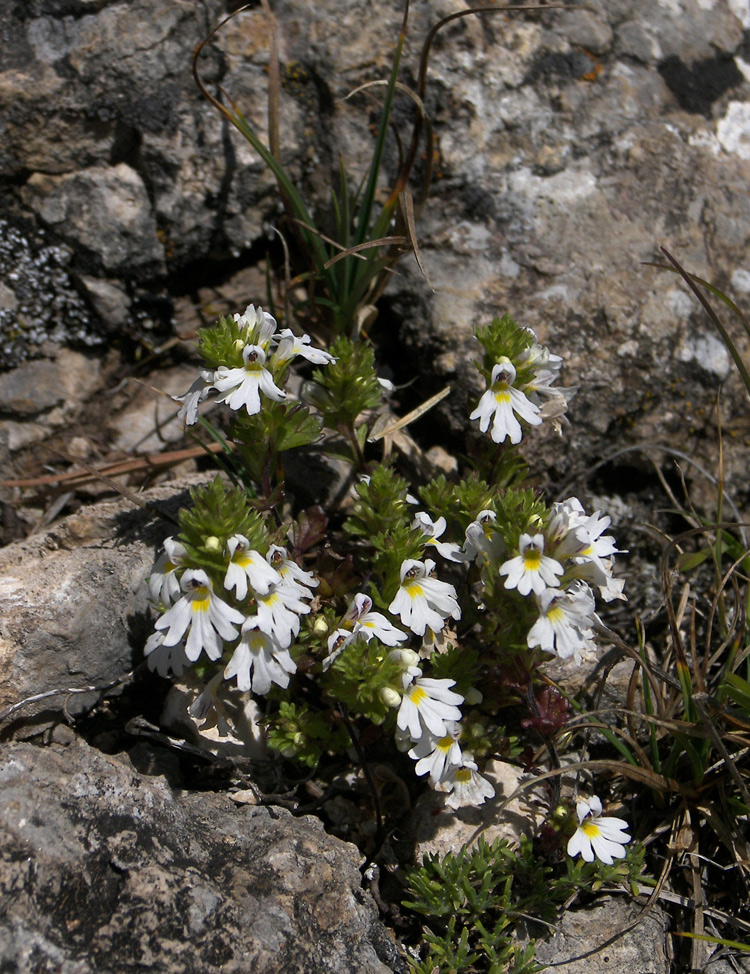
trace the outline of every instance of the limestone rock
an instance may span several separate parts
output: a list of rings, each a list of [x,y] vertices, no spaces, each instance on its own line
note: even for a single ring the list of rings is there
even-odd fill
[[[658,907],[652,911],[635,927],[635,922],[643,908],[624,899],[603,896],[584,911],[566,911],[554,937],[536,940],[536,959],[540,964],[549,965],[562,974],[611,974],[616,971],[631,974],[668,974],[671,968],[666,952],[667,919]]]
[[[522,780],[519,770],[506,762],[491,760],[482,773],[495,788],[496,796],[479,806],[462,808],[456,811],[444,806],[445,796],[433,791],[425,793],[418,802],[414,812],[413,821],[416,843],[416,861],[420,863],[424,855],[438,854],[441,858],[449,853],[457,853],[463,846],[476,844],[480,836],[489,844],[500,838],[506,839],[513,845],[517,845],[522,834],[532,836],[544,818],[544,812],[534,806],[532,792],[521,795],[500,811],[499,806],[515,792]]]
[[[56,228],[63,238],[97,255],[106,269],[113,273],[126,271],[132,275],[147,269],[152,276],[162,270],[163,248],[157,237],[157,226],[143,181],[137,172],[124,163],[111,167],[93,167],[71,174],[56,176],[34,173],[24,187],[23,198],[38,214],[45,225]]]
[[[62,348],[54,359],[32,361],[0,376],[0,400],[4,412],[22,418],[43,416],[54,424],[70,417],[70,411],[64,407],[74,406],[97,390],[100,385],[99,364],[76,352]],[[49,415],[55,407],[62,407],[56,415]]]
[[[0,551],[0,595],[3,607],[0,623],[0,711],[27,697],[60,689],[102,685],[120,678],[142,661],[142,649],[151,626],[144,581],[165,537],[174,532],[174,525],[124,499],[83,508],[43,534],[7,546]],[[142,495],[174,516],[187,500],[187,483],[157,488]],[[37,728],[60,713],[65,694],[26,706],[16,715]],[[94,694],[71,697],[67,704],[70,713],[78,713],[98,699]]]
[[[4,839],[0,853],[0,888],[5,905],[0,922],[0,966],[26,974],[57,970],[70,974],[124,974],[138,967],[178,974],[233,972],[319,974],[381,974],[404,969],[395,946],[379,920],[374,902],[361,890],[357,848],[326,835],[318,819],[293,817],[288,811],[271,807],[235,807],[227,797],[209,794],[175,796],[163,778],[144,777],[122,759],[102,754],[77,741],[66,747],[38,748],[26,743],[7,744],[0,751],[0,778],[3,790],[0,817]]]

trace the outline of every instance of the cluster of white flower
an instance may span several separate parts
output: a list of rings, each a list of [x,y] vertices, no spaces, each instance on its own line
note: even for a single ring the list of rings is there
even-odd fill
[[[244,407],[251,416],[261,411],[261,394],[276,402],[285,401],[287,394],[274,383],[273,372],[280,373],[295,357],[300,356],[315,364],[328,364],[336,360],[327,352],[311,346],[309,336],[296,337],[289,328],[276,332],[277,324],[274,316],[250,304],[242,315],[236,314],[232,317],[240,328],[240,336],[235,343],[235,350],[241,353],[244,365],[237,367],[221,365],[214,370],[203,370],[185,395],[172,397],[183,404],[177,416],[191,426],[197,421],[199,404],[213,391],[221,393],[215,401],[226,403],[232,410],[239,411]]]
[[[503,541],[495,530],[496,515],[490,510],[483,511],[466,529],[465,542],[459,554],[461,559],[482,565],[483,578],[497,565],[499,574],[505,577],[504,588],[535,598],[540,616],[529,631],[527,643],[530,648],[538,647],[563,659],[574,657],[577,663],[592,657],[595,648],[593,627],[597,621],[592,584],[604,600],[625,599],[622,580],[613,578],[614,555],[620,553],[612,536],[602,536],[611,520],[598,511],[588,517],[577,497],[553,504],[547,527],[533,534],[525,532],[520,535],[517,555],[499,564]]]
[[[598,621],[595,611],[595,601],[591,586],[595,586],[603,600],[624,599],[623,581],[612,577],[614,557],[618,552],[614,537],[602,535],[610,523],[610,518],[597,511],[589,517],[576,497],[552,505],[551,516],[545,534],[522,534],[519,543],[519,555],[501,566],[499,574],[507,576],[505,586],[527,596],[533,590],[540,616],[528,634],[528,645],[532,648],[537,646],[564,659],[573,657],[577,663],[593,656],[595,649],[593,626]]]
[[[390,655],[403,666],[401,694],[394,692],[388,702],[398,707],[397,722],[399,743],[416,762],[415,771],[420,776],[428,774],[432,788],[448,794],[445,805],[454,809],[468,805],[479,805],[495,795],[494,787],[481,775],[471,753],[462,751],[459,742],[461,736],[460,707],[465,698],[453,690],[454,680],[425,678],[420,667],[418,654],[410,650],[394,650]]]
[[[404,744],[415,761],[417,775],[429,774],[430,782],[436,790],[449,793],[446,804],[453,809],[466,805],[478,805],[494,795],[494,788],[479,772],[471,754],[463,752],[459,744],[462,695],[454,691],[455,680],[425,678],[419,665],[420,655],[411,650],[395,649],[390,656],[402,665],[401,691],[392,690],[386,697],[387,703],[398,707],[397,726]],[[400,575],[401,584],[389,608],[413,634],[421,637],[428,653],[449,618],[461,619],[461,611],[454,586],[435,577],[435,561],[408,559],[401,564]],[[460,561],[459,545],[438,541],[447,526],[444,517],[435,522],[424,512],[417,512],[413,526],[420,528],[425,536],[425,546],[434,548],[447,559]]]
[[[238,641],[223,672],[224,680],[236,678],[238,689],[266,695],[273,683],[285,689],[297,667],[288,650],[300,629],[300,616],[310,612],[309,602],[319,581],[289,558],[283,548],[272,544],[266,556],[251,548],[247,538],[237,533],[228,539],[223,553],[226,560],[223,588],[228,592],[234,591],[240,604],[250,606],[251,612],[244,612],[230,605],[216,593],[209,577],[203,569],[181,568],[186,552],[180,543],[169,537],[165,542],[165,552],[155,565],[148,582],[152,603],[164,610],[155,623],[155,631],[146,644],[145,651],[150,667],[165,677],[171,670],[178,676],[204,652],[212,660],[221,660],[227,643]]]
[[[539,425],[546,419],[551,420],[559,432],[567,407],[567,400],[574,390],[570,388],[553,388],[562,364],[562,358],[550,353],[548,349],[535,342],[518,355],[515,364],[506,356],[501,356],[492,369],[489,386],[480,399],[478,405],[470,415],[470,420],[478,420],[482,432],[490,431],[493,442],[502,443],[507,437],[512,444],[518,444],[522,438],[522,428],[519,418],[533,426]],[[533,370],[532,378],[520,386],[516,385],[518,369],[523,366],[531,366]],[[534,337],[532,329],[525,329]]]
[[[419,665],[421,655],[409,649],[393,648],[389,656],[400,665],[401,673],[398,688],[388,686],[382,693],[382,699],[389,706],[398,709],[396,720],[399,743],[417,763],[417,775],[429,774],[431,784],[437,790],[449,793],[446,803],[451,808],[481,804],[494,794],[494,787],[481,776],[471,755],[462,751],[459,744],[462,695],[453,690],[455,680],[425,678]],[[454,586],[434,577],[435,562],[407,559],[402,563],[400,572],[401,586],[388,608],[411,632],[429,643],[441,632],[448,618],[460,619],[461,614]],[[340,624],[328,637],[328,654],[323,661],[324,672],[329,669],[348,645],[358,640],[376,639],[386,647],[397,647],[409,638],[409,634],[398,628],[382,613],[373,610],[372,599],[359,592],[353,599]],[[415,526],[423,527],[428,547],[432,538],[440,536],[445,528],[444,518],[434,524],[427,514],[420,512],[415,517]],[[444,554],[452,557],[458,549],[458,545],[444,545]]]

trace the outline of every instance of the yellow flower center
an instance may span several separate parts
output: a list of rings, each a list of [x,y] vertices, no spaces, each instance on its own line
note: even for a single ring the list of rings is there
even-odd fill
[[[538,570],[541,559],[541,554],[535,547],[531,546],[525,550],[523,557],[525,569],[531,571]]]
[[[582,823],[581,828],[584,833],[590,840],[601,836],[601,830],[594,820],[588,819]]]
[[[409,692],[408,696],[412,703],[418,707],[428,696],[426,692],[419,687],[412,687]]]
[[[257,653],[263,650],[264,646],[264,634],[258,630],[253,630],[248,634],[247,641],[250,649],[253,653]]]

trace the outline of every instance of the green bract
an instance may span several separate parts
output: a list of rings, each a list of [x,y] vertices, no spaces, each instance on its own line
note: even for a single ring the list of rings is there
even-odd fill
[[[533,345],[535,340],[532,332],[520,326],[508,313],[499,318],[494,318],[488,326],[474,328],[474,335],[484,349],[482,364],[477,366],[488,382],[493,368],[502,358],[507,358],[517,368],[516,383],[520,388],[532,380],[534,373],[532,365],[523,365],[520,361],[522,353]]]
[[[181,509],[179,519],[181,530],[180,539],[188,551],[191,567],[202,568],[208,571],[226,568],[226,560],[224,554],[226,543],[233,535],[240,534],[247,538],[251,547],[264,554],[268,548],[269,540],[263,517],[250,506],[246,493],[240,489],[228,485],[218,475],[208,487],[190,489],[192,507]],[[208,542],[212,538],[218,539],[219,545]]]

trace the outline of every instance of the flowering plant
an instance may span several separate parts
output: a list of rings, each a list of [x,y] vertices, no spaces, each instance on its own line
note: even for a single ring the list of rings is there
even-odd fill
[[[595,656],[596,599],[623,598],[622,583],[612,575],[617,548],[601,511],[589,515],[575,496],[549,506],[525,484],[513,452],[524,433],[548,420],[559,429],[570,391],[553,386],[562,362],[507,315],[476,331],[488,386],[472,416],[502,450],[487,461],[477,460],[462,479],[433,478],[412,491],[390,463],[376,458],[366,440],[388,393],[376,374],[371,348],[341,337],[326,351],[278,326],[274,316],[253,306],[202,331],[198,348],[204,363],[194,384],[179,400],[186,425],[202,424],[226,445],[224,464],[232,484],[221,478],[193,492],[192,505],[181,513],[179,537],[167,539],[147,583],[157,616],[146,649],[149,665],[163,676],[195,668],[205,684],[191,712],[205,717],[213,710],[223,727],[230,724],[221,700],[226,684],[259,702],[269,747],[312,766],[358,742],[370,722],[413,759],[415,776],[445,795],[448,809],[481,804],[494,796],[493,783],[481,773],[485,758],[506,747],[501,712],[516,700],[509,684],[491,674],[513,671],[516,693],[528,699],[545,659],[555,656],[580,663]],[[297,510],[289,504],[282,454],[291,449],[316,447],[347,462],[357,480],[343,511]],[[287,387],[296,357],[318,367],[295,399]],[[227,435],[211,426],[203,414],[211,398],[229,410]],[[607,845],[570,842],[584,856]]]

